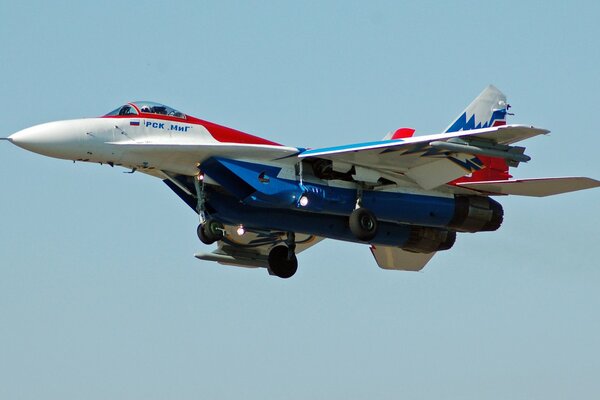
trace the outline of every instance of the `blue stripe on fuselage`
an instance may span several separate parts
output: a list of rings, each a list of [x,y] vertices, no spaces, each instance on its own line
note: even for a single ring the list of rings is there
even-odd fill
[[[344,151],[348,151],[359,150],[372,147],[379,146],[384,146],[392,144],[397,144],[403,141],[399,139],[394,140],[389,140],[368,142],[346,145],[324,148],[307,150],[299,154],[303,157],[314,156],[320,155],[326,153],[332,153]]]

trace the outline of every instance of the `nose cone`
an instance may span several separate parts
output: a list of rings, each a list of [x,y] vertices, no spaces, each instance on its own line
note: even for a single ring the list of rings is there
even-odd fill
[[[34,126],[20,131],[13,134],[8,138],[12,143],[24,149],[44,155],[57,158],[71,159],[79,153],[81,148],[81,138],[85,133],[76,121],[59,121]]]

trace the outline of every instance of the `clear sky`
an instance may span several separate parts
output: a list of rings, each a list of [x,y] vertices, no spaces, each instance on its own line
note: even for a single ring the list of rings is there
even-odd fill
[[[600,263],[598,256],[600,189],[542,199],[502,198],[506,222],[497,233],[461,234],[453,250],[439,253],[421,274],[379,270],[366,245],[326,241],[300,255],[298,275],[288,281],[269,277],[265,271],[220,266],[193,258],[194,252],[210,250],[195,237],[196,217],[162,182],[141,174],[125,175],[119,168],[48,159],[0,141],[0,399],[398,399],[539,399],[596,398],[600,392]],[[514,171],[515,177],[590,176],[599,179],[597,110],[600,90],[599,2],[518,1],[388,2],[325,1],[287,2],[114,1],[94,2],[0,0],[0,112],[3,136],[35,124],[55,120],[101,115],[128,101],[143,99],[166,103],[184,112],[293,146],[318,147],[374,140],[399,127],[415,127],[418,134],[438,133],[490,82],[506,93],[516,115],[510,121],[548,128],[553,134],[525,142],[533,160]]]

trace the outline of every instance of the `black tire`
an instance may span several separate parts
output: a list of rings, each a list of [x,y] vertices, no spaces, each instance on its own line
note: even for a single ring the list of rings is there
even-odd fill
[[[208,238],[204,230],[204,226],[203,224],[199,224],[197,228],[197,235],[198,237],[201,242],[207,245],[213,244],[215,241]]]
[[[222,239],[223,239],[224,235],[223,231],[224,227],[220,222],[213,220],[207,220],[202,224],[198,226],[197,230],[197,234],[202,243],[207,244],[211,244]]]
[[[297,272],[298,262],[294,253],[290,259],[288,256],[289,254],[288,247],[281,245],[272,248],[268,257],[269,270],[275,275],[281,278],[286,279],[291,277]]]
[[[362,241],[370,241],[376,236],[378,227],[377,219],[372,212],[365,208],[358,208],[352,212],[349,218],[349,226],[351,231],[355,236],[358,239]]]

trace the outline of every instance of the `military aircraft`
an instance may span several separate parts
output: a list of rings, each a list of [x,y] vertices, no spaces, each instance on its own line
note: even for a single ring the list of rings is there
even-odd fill
[[[165,105],[146,101],[128,103],[101,117],[45,123],[22,130],[5,139],[20,147],[49,157],[123,167],[159,178],[198,214],[200,222],[197,231],[198,238],[207,245],[218,243],[214,252],[196,254],[196,258],[228,265],[266,268],[271,275],[287,279],[295,274],[298,265],[296,254],[327,238],[368,244],[377,264],[384,269],[417,271],[422,269],[435,253],[452,247],[459,232],[497,231],[503,220],[503,208],[492,196],[514,195],[546,196],[600,186],[600,181],[581,177],[513,179],[508,170],[530,160],[524,148],[513,144],[550,131],[530,126],[505,124],[509,108],[504,94],[490,84],[442,133],[415,137],[413,128],[400,128],[378,141],[313,149],[286,146],[185,114]]]

